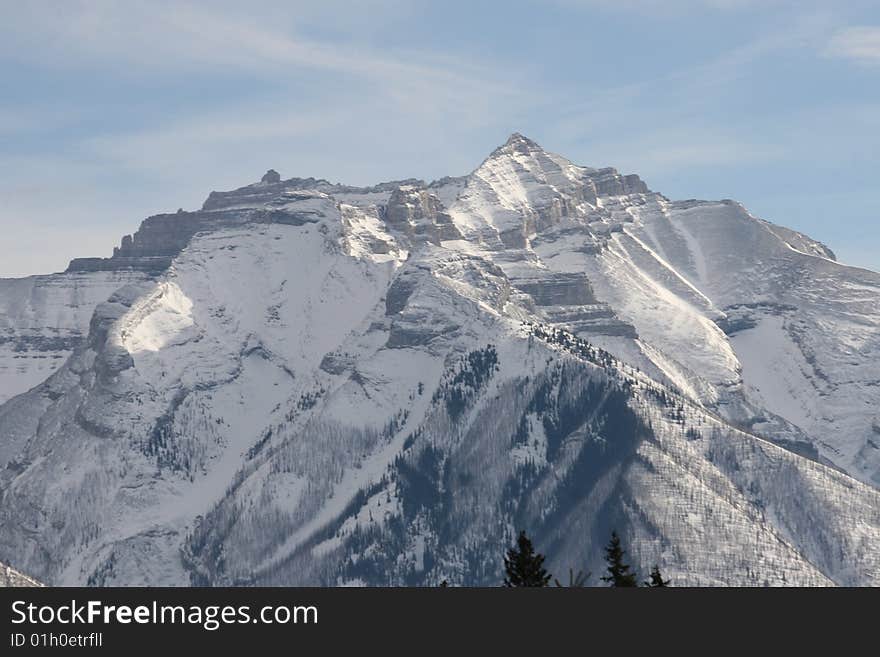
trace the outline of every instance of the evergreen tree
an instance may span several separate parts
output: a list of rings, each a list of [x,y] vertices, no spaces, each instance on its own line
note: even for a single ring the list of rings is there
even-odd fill
[[[650,580],[644,582],[643,586],[652,588],[659,587],[669,587],[669,580],[664,580],[657,565],[654,566],[650,574]]]
[[[626,552],[622,549],[619,537],[613,530],[610,542],[605,549],[605,559],[608,564],[607,570],[609,574],[602,577],[602,581],[608,582],[611,587],[634,587],[638,586],[636,573],[630,572],[630,566],[624,563],[623,558]]]
[[[504,559],[504,563],[506,576],[504,582],[505,587],[546,587],[551,578],[550,574],[543,568],[544,556],[535,552],[532,544],[525,531],[521,531],[518,537],[516,546],[508,550],[507,554]]]

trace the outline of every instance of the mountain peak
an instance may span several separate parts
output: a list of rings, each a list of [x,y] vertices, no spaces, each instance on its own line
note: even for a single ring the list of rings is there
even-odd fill
[[[543,150],[540,145],[518,132],[513,132],[504,144],[493,151],[492,156],[502,155],[514,153],[529,154],[537,151],[542,152]]]
[[[506,147],[507,146],[523,144],[533,147],[541,148],[537,143],[518,132],[513,132],[505,143]]]

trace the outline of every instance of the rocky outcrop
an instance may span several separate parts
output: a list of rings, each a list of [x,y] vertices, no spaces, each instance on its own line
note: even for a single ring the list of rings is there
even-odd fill
[[[530,295],[538,306],[566,306],[596,304],[597,300],[594,295],[588,279],[585,274],[579,273],[563,274],[562,272],[539,278],[525,278],[513,279],[512,284],[522,291]]]
[[[635,339],[639,336],[633,325],[620,319],[609,305],[604,303],[546,308],[541,309],[548,322],[552,324],[562,326],[576,335],[588,337],[594,335],[621,337]]]
[[[438,245],[444,240],[453,240],[462,238],[452,219],[438,198],[427,190],[413,186],[401,186],[392,192],[385,208],[384,217],[389,227],[407,236],[414,243],[425,241]]]
[[[80,258],[72,260],[68,267],[67,272],[135,270],[154,274],[164,271],[170,265],[171,261],[186,245],[195,233],[205,226],[205,217],[201,214],[180,211],[176,213],[155,215],[144,220],[136,233],[124,236],[119,247],[114,248],[112,258]]]
[[[586,275],[579,273],[554,273],[542,277],[513,279],[512,284],[519,290],[529,295],[534,302],[536,309],[549,323],[561,326],[578,335],[593,334],[622,337],[637,338],[637,332],[633,326],[617,317],[614,311],[607,303],[603,303],[597,299]]]
[[[386,309],[385,314],[388,316],[395,315],[404,310],[410,297],[418,284],[418,277],[408,272],[404,272],[397,276],[389,288],[385,299]]]
[[[277,198],[284,192],[290,190],[322,190],[331,186],[329,182],[323,179],[307,178],[292,178],[284,181],[274,181],[270,180],[229,191],[212,191],[208,196],[201,209],[205,212],[213,212],[245,207],[258,207]]]
[[[645,194],[649,192],[647,185],[636,175],[621,175],[615,168],[605,168],[592,173],[589,177],[595,188],[597,196],[616,196],[632,194]]]
[[[261,183],[266,184],[272,184],[279,183],[281,180],[280,174],[273,169],[269,169],[263,176],[261,179]]]
[[[327,199],[326,195],[310,191],[286,190],[274,185],[276,191],[263,194],[263,204],[257,207],[231,208],[208,211],[187,212],[180,210],[175,213],[155,215],[145,219],[135,234],[123,236],[119,247],[114,248],[112,258],[78,258],[71,261],[66,272],[86,272],[132,270],[155,275],[166,270],[173,260],[198,232],[210,231],[252,223],[272,223],[298,225],[319,220],[310,208],[296,208],[297,204],[315,199]]]

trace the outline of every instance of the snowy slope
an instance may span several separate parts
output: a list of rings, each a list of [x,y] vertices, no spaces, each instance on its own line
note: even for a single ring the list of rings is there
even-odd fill
[[[0,564],[0,587],[37,587],[42,586],[39,582],[1,563]]]
[[[671,201],[649,190],[636,177],[576,166],[516,134],[473,173],[474,183],[451,205],[450,213],[469,240],[460,247],[496,261],[512,279],[539,280],[544,291],[551,283],[572,288],[573,276],[584,276],[586,289],[548,302],[536,301],[541,318],[571,329],[744,426],[800,451],[828,461],[867,482],[880,483],[880,421],[874,409],[880,394],[880,274],[836,263],[829,249],[803,235],[755,218],[736,202]]]
[[[71,273],[36,276],[20,279],[0,279],[0,404],[40,383],[59,368],[80,342],[87,331],[94,308],[115,290],[127,282],[141,278],[141,274],[121,271],[116,272]]]
[[[796,242],[787,232],[755,218],[737,203],[724,202],[683,208],[674,203],[662,219],[653,216],[655,243],[675,242],[678,235],[685,235],[686,251],[668,256],[674,266],[686,269],[689,255],[697,270],[692,279],[724,315],[719,324],[726,330],[729,342],[740,363],[744,394],[757,408],[789,420],[812,441],[821,456],[865,481],[880,484],[880,457],[875,406],[880,392],[880,274],[842,265],[829,258],[827,249],[802,237]],[[773,433],[774,422],[761,422],[760,411],[751,425],[761,432]]]
[[[523,526],[534,535],[556,569],[599,569],[600,548],[615,527],[644,572],[655,562],[679,584],[880,584],[880,492],[873,486],[880,466],[872,450],[878,393],[878,274],[838,265],[828,249],[802,235],[758,220],[735,203],[671,202],[634,177],[575,165],[516,134],[468,176],[426,183],[410,180],[361,189],[310,179],[275,179],[210,196],[201,210],[151,217],[108,258],[74,261],[62,280],[90,280],[88,300],[55,314],[82,332],[44,382],[0,406],[0,557],[53,584],[371,584],[496,583],[502,551]],[[0,297],[5,308],[21,308],[31,283],[11,281]],[[13,332],[50,324],[29,310],[4,316]]]

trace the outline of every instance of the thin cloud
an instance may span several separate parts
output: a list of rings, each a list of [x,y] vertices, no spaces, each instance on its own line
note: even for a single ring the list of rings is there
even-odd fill
[[[739,83],[747,79],[753,69],[766,59],[783,53],[814,49],[828,31],[830,17],[822,12],[801,17],[784,32],[770,31],[707,60],[668,71],[664,75],[597,91],[585,100],[563,103],[568,109],[554,124],[553,133],[560,141],[589,143],[592,152],[608,133],[634,135],[637,141],[653,144],[638,161],[645,166],[666,165],[676,168],[775,159],[779,154],[778,149],[765,145],[743,143],[740,137],[733,137],[724,125],[693,127],[696,120],[714,113],[727,95],[740,93]],[[691,136],[679,135],[676,126],[689,126]],[[650,123],[645,123],[645,107],[650,107]]]
[[[590,157],[595,160],[584,164],[602,166],[610,164],[626,172],[636,172],[651,183],[651,178],[684,173],[700,167],[724,167],[761,162],[765,163],[783,159],[786,154],[783,148],[755,140],[749,140],[742,135],[721,132],[708,126],[691,126],[687,128],[671,126],[664,129],[654,129],[651,134],[637,134],[629,138],[610,141],[590,142]]]
[[[856,26],[841,30],[834,34],[829,41],[825,52],[830,56],[854,60],[863,63],[880,64],[880,26]]]
[[[517,87],[508,75],[464,58],[418,51],[379,51],[363,45],[310,38],[298,32],[295,24],[272,25],[262,13],[243,14],[219,7],[200,7],[186,4],[78,2],[56,7],[39,4],[27,5],[0,26],[0,48],[11,58],[25,52],[29,60],[38,57],[43,64],[63,68],[78,67],[124,68],[127,76],[147,72],[228,75],[245,73],[284,84],[295,69],[343,76],[385,87],[399,98],[427,94],[429,99],[441,96],[452,102],[468,94],[512,94]]]
[[[161,75],[163,80],[211,77],[230,80],[230,85],[259,79],[272,86],[275,106],[225,103],[220,114],[200,111],[198,118],[179,111],[170,122],[136,127],[130,135],[100,135],[88,140],[104,151],[141,142],[154,153],[162,144],[204,142],[207,135],[217,142],[276,136],[283,139],[309,125],[315,134],[323,127],[357,121],[368,127],[371,116],[398,114],[426,125],[441,123],[464,125],[484,124],[535,102],[510,70],[447,53],[385,47],[380,50],[357,40],[308,37],[301,32],[296,20],[286,19],[275,11],[243,13],[223,4],[208,8],[180,3],[113,3],[85,1],[54,8],[37,3],[27,5],[8,22],[0,24],[0,53],[9,58],[24,57],[50,67],[114,73],[128,79],[141,75]],[[394,3],[386,3],[385,10],[390,12]]]

